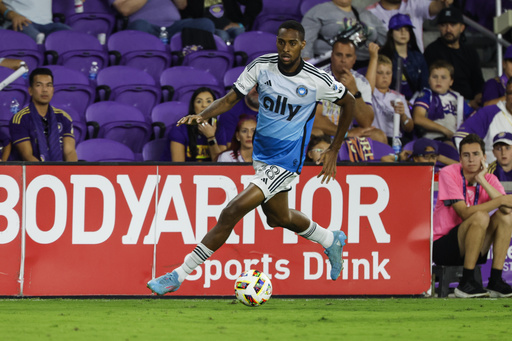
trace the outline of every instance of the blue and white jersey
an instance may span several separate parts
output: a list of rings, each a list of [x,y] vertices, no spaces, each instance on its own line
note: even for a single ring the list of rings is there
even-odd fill
[[[292,74],[283,74],[278,67],[278,55],[274,53],[264,55],[256,59],[247,66],[233,86],[236,90],[245,96],[254,85],[258,84],[259,104],[259,112],[253,147],[253,159],[272,165],[277,165],[289,171],[300,173],[303,165],[313,123],[317,101],[324,100],[335,101],[342,98],[347,92],[344,86],[327,73],[318,69],[309,63],[302,61],[297,71]]]

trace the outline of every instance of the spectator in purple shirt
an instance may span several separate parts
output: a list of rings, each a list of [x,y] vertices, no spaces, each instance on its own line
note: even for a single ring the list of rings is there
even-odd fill
[[[509,46],[506,50],[503,60],[503,73],[501,76],[490,79],[485,83],[483,88],[482,95],[482,102],[484,106],[496,104],[501,101],[505,101],[505,95],[506,85],[509,79],[512,75],[512,46]]]
[[[493,153],[496,158],[496,160],[489,165],[488,169],[488,173],[493,174],[501,181],[512,181],[512,133],[508,132],[501,132],[494,137],[493,142]]]

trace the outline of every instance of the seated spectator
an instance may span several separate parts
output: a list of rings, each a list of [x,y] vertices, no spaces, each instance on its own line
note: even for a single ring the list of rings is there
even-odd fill
[[[436,163],[438,159],[439,155],[438,148],[438,143],[433,140],[425,138],[420,138],[414,142],[413,149],[410,158],[415,162],[419,162]]]
[[[227,142],[227,146],[229,149],[231,142],[228,137],[234,136],[238,123],[242,115],[250,115],[255,117],[258,113],[259,106],[257,86],[254,86],[244,98],[240,101],[230,110],[218,117],[216,136],[219,139],[225,139]]]
[[[424,88],[428,86],[428,78],[429,74],[428,67],[422,53],[419,50],[413,30],[414,27],[409,16],[401,13],[397,13],[390,19],[389,23],[386,44],[380,49],[380,53],[391,59],[393,63],[393,78],[390,85],[391,89],[395,90],[404,95],[408,101],[416,95]],[[401,72],[400,85],[397,85],[397,74],[399,65]]]
[[[309,163],[313,163],[317,165],[321,165],[321,158],[322,154],[331,144],[332,140],[330,136],[326,135],[312,135],[308,147],[305,162]]]
[[[421,52],[424,52],[423,35],[423,23],[424,19],[432,20],[443,8],[448,7],[453,3],[453,0],[434,0],[430,1],[418,0],[380,0],[366,7],[366,9],[380,19],[387,28],[391,17],[398,13],[409,15],[413,24],[414,32],[418,46]]]
[[[341,38],[335,42],[332,48],[331,61],[330,65],[323,68],[323,70],[333,75],[335,79],[343,83],[354,96],[356,100],[355,115],[354,120],[355,126],[351,125],[349,129],[348,136],[353,137],[369,137],[375,140],[383,143],[387,143],[387,139],[384,133],[380,130],[372,126],[374,119],[374,114],[372,106],[372,92],[371,87],[368,81],[364,76],[353,69],[355,63],[357,58],[355,53],[356,49],[354,44],[349,38]],[[341,113],[340,107],[328,101],[321,101],[316,110],[313,128],[314,134],[326,134],[331,136],[335,135],[339,118]],[[377,55],[378,51],[378,47],[375,43],[370,43],[370,48],[373,55]]]
[[[252,30],[252,25],[255,19],[262,9],[262,0],[216,0],[210,1],[200,0],[198,1],[188,1],[185,9],[181,11],[184,18],[209,18],[215,25],[215,34],[221,37],[227,43],[231,43],[237,35]],[[241,12],[240,5],[246,6],[244,12]]]
[[[10,137],[2,131],[0,129],[0,161],[8,161],[10,156],[12,146],[11,144]]]
[[[184,28],[193,28],[207,31],[213,34],[215,33],[215,27],[212,21],[207,18],[190,18],[182,19],[179,10],[183,10],[187,4],[187,0],[108,0],[111,5],[123,16],[128,18],[128,24],[126,29],[146,32],[159,37],[162,27],[166,27],[169,39]]]
[[[441,36],[426,48],[424,54],[425,59],[429,67],[438,60],[444,60],[451,64],[454,68],[452,89],[460,93],[463,97],[469,101],[470,106],[476,109],[481,105],[482,90],[484,82],[479,56],[475,48],[465,43],[464,33],[465,27],[462,14],[457,8],[447,8],[440,12],[437,19],[438,28]]]
[[[256,128],[256,117],[251,115],[241,115],[234,134],[229,148],[218,156],[217,161],[220,162],[252,162],[253,142],[254,133]]]
[[[413,114],[414,124],[426,130],[425,137],[445,141],[449,144],[458,126],[458,122],[461,122],[473,112],[472,108],[462,99],[460,94],[450,88],[453,82],[454,67],[446,62],[441,60],[430,65],[430,71],[429,82],[430,88],[424,89],[424,92],[416,100],[413,109]]]
[[[395,113],[400,115],[400,131],[405,132],[412,132],[414,125],[405,97],[401,94],[395,91],[390,89],[392,77],[392,61],[387,57],[383,55],[379,55],[377,63],[377,68],[376,72],[372,72],[373,68],[369,68],[367,76],[373,89],[372,102],[375,114],[374,123],[375,127],[383,131],[386,135],[390,146],[394,133],[394,117]],[[403,146],[406,142],[403,136],[401,136]]]
[[[496,158],[496,160],[489,165],[488,172],[495,175],[500,181],[512,181],[512,133],[508,132],[501,132],[494,137],[493,142],[493,153]]]
[[[501,132],[505,132],[512,133],[512,78],[509,78],[506,85],[506,91],[505,102],[499,102],[495,105],[486,106],[480,109],[473,115],[466,120],[464,122],[455,134],[454,139],[455,144],[458,145],[463,137],[473,132],[483,139],[488,149],[484,151],[486,152],[487,162],[493,162],[495,158],[492,147],[494,137]]]
[[[50,105],[54,92],[52,71],[46,68],[36,68],[29,74],[29,86],[28,91],[31,97],[30,103],[11,118],[9,127],[13,149],[13,160],[26,161],[77,161],[73,131],[72,119],[67,113]]]
[[[171,155],[173,162],[195,161],[210,161],[215,160],[218,155],[227,148],[224,140],[217,141],[215,133],[216,131],[216,119],[212,118],[209,122],[204,122],[199,125],[181,125],[172,129],[169,134]],[[194,92],[189,103],[189,112],[186,114],[199,114],[215,100],[215,95],[212,90],[206,87],[201,87]]]
[[[463,274],[458,286],[455,290],[455,297],[483,297],[491,295],[493,297],[512,297],[512,289],[502,278],[502,272],[504,263],[511,240],[512,230],[512,195],[506,195],[503,187],[496,176],[487,173],[487,168],[485,162],[485,143],[476,134],[470,134],[463,139],[460,144],[460,164],[456,164],[445,167],[439,172],[439,185],[438,198],[433,215],[433,261],[438,265],[463,265]],[[492,266],[488,285],[485,290],[475,278],[475,266],[486,262],[488,253],[492,245]]]
[[[381,46],[385,41],[386,29],[378,18],[366,10],[359,11],[352,6],[352,0],[333,0],[313,6],[304,16],[302,21],[306,34],[305,39],[307,43],[302,53],[302,57],[306,60],[326,53],[331,51],[333,42],[337,39],[341,32],[351,30],[359,23],[363,25],[365,33],[365,39],[369,42],[375,42]],[[362,46],[357,49],[358,60],[362,62],[370,60],[367,46]]]
[[[39,43],[41,43],[41,38],[38,39],[38,35],[43,34],[47,36],[53,32],[63,30],[70,30],[70,27],[62,23],[53,23],[52,0],[0,0],[0,11],[6,20],[6,24],[3,26],[26,34]]]
[[[512,75],[512,46],[509,46],[506,50],[503,59],[503,73],[501,76],[490,79],[484,84],[482,94],[482,100],[483,106],[486,106],[496,104],[500,101],[505,101],[505,95],[506,85],[509,79]]]

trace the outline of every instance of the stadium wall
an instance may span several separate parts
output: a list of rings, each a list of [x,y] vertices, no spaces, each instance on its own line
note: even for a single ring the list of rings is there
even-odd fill
[[[147,281],[175,268],[214,224],[225,204],[247,186],[254,172],[249,165],[158,165],[146,164],[102,165],[86,164],[48,165],[17,164],[4,166],[0,179],[0,296],[148,295]],[[273,229],[267,226],[261,208],[249,213],[237,226],[225,245],[191,275],[175,295],[184,296],[232,295],[234,281],[243,270],[256,267],[271,276],[275,295],[414,295],[429,291],[431,278],[431,221],[433,190],[433,168],[425,165],[348,165],[338,166],[336,180],[323,185],[317,177],[321,167],[306,166],[294,187],[289,193],[289,203],[329,229],[342,229],[348,234],[348,243],[344,250],[345,268],[337,281],[330,280],[328,263],[321,247],[280,228]]]

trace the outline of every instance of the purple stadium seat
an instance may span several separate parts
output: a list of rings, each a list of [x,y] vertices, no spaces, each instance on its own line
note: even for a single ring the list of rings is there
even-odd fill
[[[101,0],[88,0],[83,3],[83,13],[75,13],[74,5],[74,1],[64,1],[53,1],[52,8],[54,14],[58,19],[62,15],[65,23],[71,27],[76,31],[82,32],[96,36],[100,33],[105,33],[107,38],[113,30],[115,23],[115,13],[112,8],[108,6],[107,1]]]
[[[244,66],[237,66],[227,71],[224,76],[223,81],[224,87],[226,91],[226,92],[230,90],[233,85],[245,68]]]
[[[301,16],[303,16],[313,7],[319,4],[330,1],[331,0],[302,0],[301,4],[300,5],[300,12]]]
[[[169,140],[166,138],[160,138],[162,139],[157,139],[149,141],[144,145],[142,153],[142,157],[144,161],[171,161],[170,144]]]
[[[148,33],[144,32],[129,30],[117,32],[110,37],[107,44],[110,57],[111,65],[125,65],[140,69],[148,73],[158,82],[161,72],[171,65],[171,57],[167,46],[163,44],[158,38]]]
[[[232,51],[218,35],[213,35],[217,49],[218,50],[201,50],[189,53],[182,58],[176,59],[173,58],[173,65],[191,66],[196,68],[205,70],[213,74],[220,81],[221,81],[225,72],[233,66],[234,62],[234,57]],[[181,33],[178,33],[172,36],[170,43],[171,54],[175,56],[182,53],[182,44]]]
[[[19,32],[5,29],[6,30],[0,30],[0,57],[5,57],[24,60],[25,61],[30,71],[42,65],[44,60],[44,57],[35,41],[27,35]]]
[[[150,124],[146,122],[144,115],[135,107],[125,104],[112,101],[96,102],[89,106],[86,111],[86,119],[88,127],[92,127],[92,131],[89,129],[89,135],[93,138],[105,138],[117,141],[122,143],[129,147],[135,153],[141,153],[143,145],[149,140],[151,133],[151,128]]]
[[[189,104],[184,102],[176,101],[170,101],[168,102],[160,103],[153,108],[151,115],[152,124],[154,133],[156,137],[163,138],[164,136],[168,136],[169,131],[174,127],[179,119],[187,115],[188,111]]]
[[[162,87],[162,94],[165,101],[174,100],[180,101],[188,103],[193,93],[197,88],[205,86],[212,89],[218,98],[224,95],[224,87],[219,82],[216,77],[207,71],[188,66],[176,66],[167,69],[163,72],[160,78],[160,83]]]
[[[12,116],[10,109],[10,104],[14,98],[18,101],[19,105],[19,110],[21,110],[24,106],[28,104],[29,99],[29,95],[27,91],[27,83],[21,76],[9,85],[4,88],[0,93],[0,129],[6,136],[10,136],[9,129],[9,122]],[[15,71],[11,69],[0,66],[0,80],[3,80]]]
[[[281,23],[287,20],[295,20],[300,22],[302,18],[300,11],[300,1],[294,0],[263,0],[263,8],[259,15],[256,18],[253,25],[253,31],[263,31],[277,34],[277,30]]]
[[[237,65],[245,66],[256,58],[264,54],[277,52],[276,41],[276,34],[267,32],[257,31],[250,31],[241,34],[234,39],[233,46]]]
[[[95,96],[94,90],[90,83],[88,78],[82,73],[76,70],[70,69],[64,66],[58,65],[49,65],[44,67],[46,67],[52,71],[54,78],[54,92],[53,101],[75,109],[80,115],[84,116],[87,107],[94,102]]]
[[[135,161],[135,156],[132,150],[120,142],[108,139],[97,138],[84,141],[78,145],[76,149],[78,158],[79,161],[98,162],[130,162]]]
[[[139,69],[127,66],[118,66],[106,67],[98,72],[97,85],[97,97],[101,100],[110,100],[130,105],[140,110],[143,114],[147,122],[150,122],[150,116],[152,108],[161,101],[161,91],[152,76],[145,72]]]
[[[77,32],[69,30],[64,31],[58,31],[51,34],[46,38],[45,45],[46,50],[45,54],[49,64],[55,64],[65,66],[81,72],[87,76],[92,62],[96,61],[100,70],[108,65],[108,57],[107,53],[96,37],[82,32]]]
[[[355,162],[380,162],[381,158],[385,156],[394,154],[392,147],[388,145],[371,139],[363,137],[363,138],[355,137],[357,138],[348,138],[345,142],[340,149],[338,156],[338,161],[351,161],[350,154],[348,150],[348,145],[347,141],[350,140],[355,146],[356,151],[352,153],[354,163]],[[369,149],[362,146],[363,143],[370,143],[371,147],[371,155],[365,152]]]

